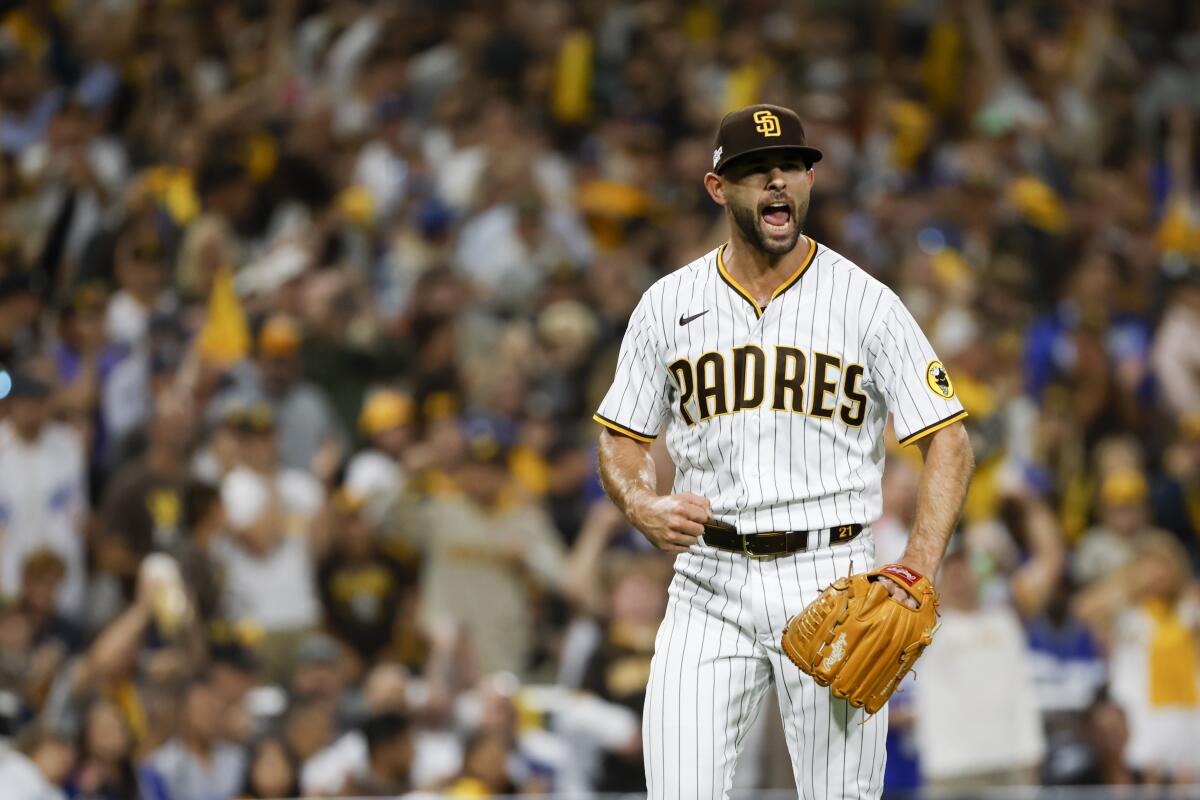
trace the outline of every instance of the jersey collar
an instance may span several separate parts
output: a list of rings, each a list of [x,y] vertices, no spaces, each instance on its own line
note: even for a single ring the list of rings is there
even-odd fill
[[[743,287],[730,275],[725,266],[723,256],[728,243],[723,243],[718,250],[716,261],[720,277],[737,293],[750,304],[758,318],[762,317],[764,309],[758,305],[752,294]],[[806,271],[813,261],[816,253],[816,241],[805,235],[804,237],[809,246],[808,252],[796,272],[778,287],[772,294],[768,301],[773,300],[797,282]]]

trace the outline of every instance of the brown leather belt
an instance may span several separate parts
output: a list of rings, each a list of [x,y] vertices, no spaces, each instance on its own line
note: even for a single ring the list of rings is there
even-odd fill
[[[715,520],[704,523],[703,543],[715,548],[756,558],[770,557],[818,548],[826,544],[831,545],[845,544],[858,536],[865,529],[862,524],[841,525],[830,528],[811,531],[778,531],[754,533],[741,535],[733,525]]]

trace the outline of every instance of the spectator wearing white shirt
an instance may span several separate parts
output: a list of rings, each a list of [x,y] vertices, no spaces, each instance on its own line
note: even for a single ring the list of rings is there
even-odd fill
[[[589,262],[593,256],[592,241],[581,220],[574,213],[546,206],[537,192],[527,192],[482,211],[464,223],[455,259],[456,269],[482,292],[500,304],[518,305],[528,299],[556,269],[574,270]]]
[[[222,605],[227,619],[252,625],[266,634],[260,653],[265,673],[278,678],[287,674],[296,649],[319,622],[321,611],[314,582],[312,520],[324,502],[324,488],[309,474],[282,466],[277,453],[274,417],[269,406],[262,404],[231,412],[232,418],[227,417],[237,434],[238,465],[223,478],[220,493],[230,534],[211,543],[211,553],[224,573]]]
[[[395,506],[408,484],[410,471],[414,472],[420,468],[410,470],[409,465],[416,453],[415,404],[409,394],[394,389],[386,388],[372,392],[365,400],[359,419],[360,434],[367,440],[367,445],[352,456],[345,467],[345,486],[366,501],[368,516],[374,524],[382,521]]]
[[[0,425],[0,593],[13,597],[19,592],[22,566],[27,555],[36,549],[49,548],[61,557],[66,567],[66,575],[57,597],[58,609],[69,617],[78,618],[83,606],[85,579],[83,526],[87,500],[85,451],[78,434],[69,426],[49,421],[51,387],[32,375],[19,373],[14,376],[11,394],[6,401],[7,415]]]
[[[1192,265],[1183,278],[1168,295],[1169,303],[1155,337],[1151,356],[1153,368],[1166,405],[1176,416],[1200,409],[1200,266]]]
[[[1045,746],[1031,657],[1017,613],[1008,606],[982,607],[977,584],[966,550],[948,553],[937,580],[943,603],[939,629],[918,664],[919,679],[914,682],[914,710],[921,771],[928,785],[941,789],[962,791],[997,785],[1026,785],[1034,783]]]
[[[17,162],[17,170],[23,180],[37,191],[37,224],[45,230],[50,259],[42,258],[49,269],[57,269],[59,259],[72,264],[80,259],[88,242],[113,212],[128,175],[128,168],[124,142],[117,138],[104,135],[101,116],[72,100],[63,105],[51,120],[45,137],[22,152]]]

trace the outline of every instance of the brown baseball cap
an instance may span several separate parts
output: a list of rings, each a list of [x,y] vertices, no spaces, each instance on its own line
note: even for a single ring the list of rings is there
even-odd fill
[[[724,116],[719,126],[714,143],[713,158],[713,171],[719,174],[732,160],[754,152],[785,150],[795,150],[809,168],[824,156],[821,151],[806,144],[804,129],[798,115],[790,109],[773,105],[759,104],[732,111]]]

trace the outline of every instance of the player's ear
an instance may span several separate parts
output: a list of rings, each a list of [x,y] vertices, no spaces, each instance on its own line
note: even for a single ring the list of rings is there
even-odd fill
[[[722,206],[726,205],[723,189],[723,182],[721,177],[713,172],[709,172],[704,177],[704,185],[709,195],[717,204]]]

